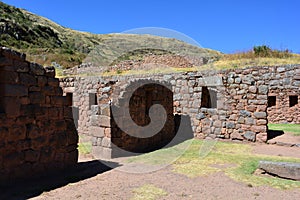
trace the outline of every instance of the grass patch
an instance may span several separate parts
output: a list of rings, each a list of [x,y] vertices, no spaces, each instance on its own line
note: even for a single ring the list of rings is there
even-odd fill
[[[268,124],[268,128],[271,130],[281,130],[285,132],[289,132],[296,136],[300,136],[300,124]]]
[[[180,157],[185,150],[189,147],[192,141],[193,140],[189,140],[182,143],[172,147],[168,148],[161,149],[156,151],[145,154],[143,154],[139,156],[132,157],[128,159],[127,160],[128,163],[139,163],[153,165],[165,165],[173,162]]]
[[[161,199],[162,197],[167,195],[168,193],[162,189],[155,186],[153,185],[147,184],[133,190],[134,196],[132,199],[133,200],[150,200]]]
[[[260,160],[290,162],[300,162],[300,159],[276,156],[256,155],[252,153],[252,146],[245,144],[240,144],[228,142],[217,142],[211,149],[208,155],[204,157],[202,155],[202,147],[207,144],[207,141],[193,139],[185,142],[191,142],[187,149],[180,157],[172,163],[173,172],[185,175],[191,178],[207,175],[218,172],[223,172],[232,179],[251,185],[256,186],[265,185],[281,189],[300,188],[300,182],[298,181],[287,180],[279,178],[257,176],[252,173],[257,169],[257,167]],[[165,164],[170,155],[174,155],[176,151],[180,151],[181,144],[170,148],[157,151],[132,158],[128,161],[133,162],[137,162],[151,164]],[[218,167],[223,166],[225,167]]]
[[[86,155],[86,154],[90,154],[91,152],[92,147],[92,143],[90,142],[81,142],[83,143],[79,143],[78,148],[79,153]]]
[[[266,57],[260,58],[245,58],[229,59],[225,57],[215,62],[204,65],[199,68],[202,70],[211,70],[216,69],[214,70],[231,69],[244,68],[254,66],[277,66],[291,64],[300,64],[300,55],[296,55],[291,57],[285,58],[264,58]]]

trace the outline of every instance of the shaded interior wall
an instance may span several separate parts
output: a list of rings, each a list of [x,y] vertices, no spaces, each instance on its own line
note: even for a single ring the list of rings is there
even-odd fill
[[[100,105],[108,103],[110,97],[113,90],[113,86],[116,82],[113,80],[109,80],[108,78],[96,77],[86,77],[84,78],[78,77],[74,78],[60,78],[60,85],[63,89],[63,92],[66,97],[68,94],[72,94],[72,103],[74,114],[75,122],[78,126],[78,134],[91,139],[92,136],[90,132],[91,123],[92,107],[94,105]]]
[[[74,165],[77,161],[78,154],[77,149],[78,136],[74,124],[72,116],[72,109],[67,104],[66,98],[62,96],[62,89],[60,88],[58,79],[54,78],[55,74],[54,68],[44,68],[37,64],[26,62],[25,55],[2,47],[0,50],[0,101],[0,181],[14,180],[18,178],[28,178],[59,170]]]
[[[122,109],[119,109],[114,112],[118,112],[118,110],[129,109],[130,116],[122,115],[114,116],[112,119],[112,143],[123,150],[136,153],[142,153],[155,150],[165,146],[173,139],[175,134],[174,129],[175,128],[173,110],[173,92],[165,86],[153,83],[147,84],[140,87],[135,91],[131,91],[130,85],[125,91],[132,94],[129,103],[129,108],[126,105],[126,100],[129,100],[125,98],[124,101],[120,100],[117,106]],[[156,128],[155,127],[146,129],[150,123],[157,125],[163,121],[163,114],[159,110],[159,108],[152,110],[154,114],[151,122],[150,117],[150,108],[156,104],[163,106],[166,112],[166,120],[159,132],[152,131]],[[117,125],[116,121],[122,121],[122,129]],[[133,123],[144,128],[140,129],[134,128]],[[155,132],[156,134],[150,137],[146,134]],[[134,122],[131,123],[131,118]],[[124,130],[130,130],[125,132]]]

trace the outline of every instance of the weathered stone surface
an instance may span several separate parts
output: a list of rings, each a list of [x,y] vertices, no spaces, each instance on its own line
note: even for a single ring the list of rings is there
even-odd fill
[[[45,70],[46,76],[51,77],[55,77],[55,67],[51,66],[47,66],[46,68],[45,66]]]
[[[207,137],[212,138],[218,137],[233,138],[240,140],[254,140],[254,134],[256,137],[255,141],[261,142],[265,142],[267,138],[266,129],[268,121],[271,116],[275,119],[283,119],[287,121],[295,122],[300,119],[297,109],[300,107],[289,108],[289,95],[299,95],[297,82],[293,77],[299,66],[284,66],[285,71],[279,74],[276,67],[257,67],[233,70],[225,70],[214,72],[194,72],[192,76],[188,73],[170,74],[145,75],[141,76],[137,75],[132,76],[112,77],[99,77],[95,78],[89,77],[79,78],[72,81],[68,78],[62,80],[61,84],[64,88],[64,92],[73,91],[76,98],[75,104],[79,109],[80,116],[78,129],[81,134],[89,134],[88,127],[92,124],[91,115],[97,114],[111,116],[108,108],[107,112],[93,112],[90,108],[88,96],[84,95],[90,92],[97,93],[99,106],[109,104],[109,100],[112,99],[112,106],[117,105],[120,107],[120,112],[112,113],[121,118],[121,122],[125,124],[129,122],[128,117],[122,118],[127,105],[125,105],[126,97],[130,98],[126,92],[129,85],[138,80],[150,80],[163,85],[166,84],[172,91],[170,97],[160,91],[156,91],[156,95],[148,98],[144,96],[146,90],[150,94],[153,89],[145,90],[129,100],[135,105],[130,113],[131,116],[138,125],[144,125],[149,122],[149,118],[145,114],[151,105],[147,105],[150,102],[157,104],[166,100],[164,99],[171,99],[170,107],[166,110],[172,110],[170,117],[177,114],[186,119],[188,126],[196,137],[203,138]],[[111,120],[112,127],[109,134],[104,133],[107,138],[118,139],[119,145],[135,148],[149,144],[147,143],[125,137],[123,133],[114,126],[113,120]],[[276,96],[276,105],[272,111],[268,104],[268,99],[271,95]],[[276,113],[276,109],[281,109],[279,105],[284,105],[289,110],[285,116],[280,113]],[[211,87],[215,85],[213,78],[221,77],[216,81],[222,84],[217,87]],[[210,92],[210,98],[203,92],[208,89],[217,93]],[[278,104],[281,100],[281,96],[286,96],[284,102]],[[154,143],[158,143],[160,139],[156,139]],[[106,87],[111,87],[108,93]],[[217,109],[212,109],[215,105],[217,105]],[[210,99],[211,106],[207,103]],[[103,143],[97,140],[97,144]],[[149,102],[145,103],[145,99]],[[159,138],[163,138],[160,134]],[[211,101],[214,99],[218,101]]]
[[[269,174],[277,176],[282,178],[296,180],[300,181],[300,163],[296,163],[280,162],[264,161],[260,161],[259,164],[258,168],[264,171]]]
[[[98,138],[101,138],[105,136],[104,133],[105,128],[102,127],[92,126],[88,128],[91,130],[89,130],[90,134],[91,135]]]
[[[206,118],[205,114],[201,113],[200,113],[196,115],[196,119],[200,120]]]
[[[104,87],[102,90],[102,92],[107,93],[111,90],[111,87],[109,85],[108,87]]]
[[[94,126],[109,127],[111,127],[111,123],[110,122],[111,118],[107,116],[101,115],[94,115],[92,116],[91,117],[91,125]]]
[[[23,85],[18,85],[6,84],[2,86],[0,85],[1,88],[4,88],[4,96],[16,97],[17,96],[21,97],[22,96],[27,96],[28,94],[28,89],[27,87]]]
[[[229,122],[226,124],[226,128],[232,129],[235,128],[235,123],[231,122]]]
[[[64,104],[65,99],[62,95],[62,90],[58,85],[58,80],[50,77],[41,66],[25,61],[25,56],[6,49],[0,48],[0,59],[4,58],[5,62],[0,64],[0,164],[0,185],[8,180],[14,181],[20,178],[29,178],[44,175],[45,171],[50,172],[56,171],[73,165],[77,162],[78,154],[77,147],[78,139],[78,135],[73,121],[72,112],[66,116],[63,110],[72,109]],[[46,86],[49,82],[52,86]],[[49,77],[52,81],[47,81]],[[56,84],[51,84],[52,82],[56,82]]]
[[[257,87],[255,86],[250,86],[249,88],[249,92],[252,93],[256,94],[257,92]]]
[[[251,117],[251,113],[250,112],[245,110],[241,110],[240,113],[241,116],[246,117]]]
[[[45,69],[43,68],[44,67],[36,63],[30,63],[30,70],[34,75],[38,75],[41,76],[45,74]]]
[[[267,94],[268,92],[268,86],[264,85],[262,85],[258,87],[258,94]]]
[[[254,142],[256,139],[256,133],[251,131],[246,131],[244,135],[243,133],[243,138],[244,136],[247,140],[252,141]]]
[[[267,115],[266,112],[254,112],[254,117],[258,119],[266,119]]]

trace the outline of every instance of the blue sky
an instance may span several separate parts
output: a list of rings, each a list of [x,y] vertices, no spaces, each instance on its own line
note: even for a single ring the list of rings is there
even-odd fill
[[[238,0],[229,0],[225,1],[217,0],[187,0],[183,1],[161,0],[153,0],[149,1],[137,0],[87,0],[83,1],[69,0],[3,0],[3,2],[25,9],[34,13],[48,18],[62,25],[73,29],[95,33],[117,33],[136,28],[149,27],[158,27],[172,29],[187,35],[197,41],[201,46],[221,51],[225,53],[229,53],[251,49],[255,45],[259,45],[266,44],[273,48],[282,49],[289,49],[296,53],[300,53],[300,1],[296,0],[259,0],[251,0],[246,1]]]

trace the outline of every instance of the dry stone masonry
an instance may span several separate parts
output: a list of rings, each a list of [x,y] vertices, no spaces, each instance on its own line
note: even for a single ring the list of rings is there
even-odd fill
[[[170,146],[189,138],[216,138],[264,142],[268,140],[267,123],[300,123],[300,106],[299,102],[300,90],[300,65],[293,65],[266,67],[253,67],[244,69],[213,71],[203,71],[184,73],[103,77],[73,77],[63,78],[59,80],[55,78],[55,71],[53,67],[44,68],[39,65],[25,60],[25,55],[5,48],[0,48],[0,183],[18,178],[40,175],[65,168],[74,165],[77,161],[78,153],[77,149],[78,137],[77,133],[90,139],[92,143],[92,153],[97,158],[112,158],[132,153],[136,154],[151,151],[168,145]]]
[[[6,48],[0,48],[0,183],[16,179],[43,175],[69,167],[77,163],[78,152],[77,151],[78,135],[73,120],[72,109],[67,103],[67,98],[62,96],[63,92],[59,85],[59,80],[55,78],[55,71],[53,67],[44,68],[38,64],[26,62],[25,55]]]
[[[73,109],[78,111],[78,133],[91,137],[93,142],[93,150],[97,157],[114,157],[114,145],[126,150],[146,151],[151,145],[151,140],[140,140],[136,138],[129,137],[116,126],[111,110],[114,106],[126,108],[122,103],[122,98],[129,88],[138,81],[151,81],[170,89],[171,93],[164,91],[158,92],[160,97],[164,97],[165,101],[160,98],[156,99],[144,92],[148,90],[152,93],[158,89],[154,87],[145,88],[141,85],[142,90],[132,97],[135,102],[129,108],[130,112],[135,113],[146,108],[146,111],[137,115],[132,114],[132,118],[138,125],[145,126],[148,117],[145,113],[152,103],[146,103],[149,99],[163,104],[168,114],[171,106],[175,115],[190,119],[188,125],[196,138],[217,138],[266,142],[268,138],[267,129],[267,123],[285,122],[300,123],[299,101],[300,91],[300,65],[287,65],[286,66],[264,67],[253,67],[244,69],[213,71],[203,71],[186,73],[128,76],[100,77],[85,77],[65,78],[60,81],[65,94],[73,97]],[[153,147],[158,147],[176,135],[176,131],[180,124],[172,122],[171,117],[166,126],[170,128],[152,141]],[[117,117],[127,117],[121,111]],[[274,105],[274,95],[276,99]]]

